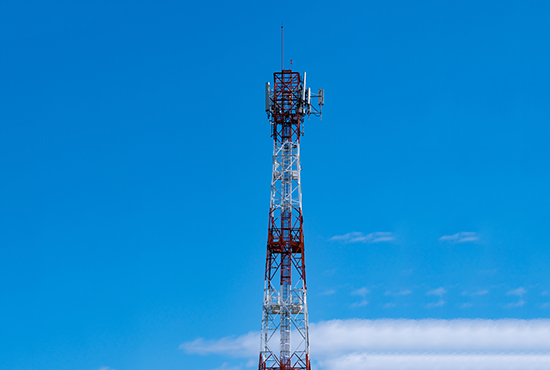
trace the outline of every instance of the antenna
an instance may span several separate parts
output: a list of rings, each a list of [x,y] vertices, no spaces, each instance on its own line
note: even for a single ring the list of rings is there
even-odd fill
[[[283,25],[281,25],[281,70],[283,70]]]
[[[266,82],[265,87],[265,111],[269,113],[271,110],[271,99],[270,82]]]
[[[302,97],[302,101],[305,101],[306,97],[306,72],[304,72],[303,75],[303,82]]]

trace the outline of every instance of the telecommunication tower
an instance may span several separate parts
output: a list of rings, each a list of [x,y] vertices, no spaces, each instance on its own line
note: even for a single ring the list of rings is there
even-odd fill
[[[302,207],[300,149],[300,138],[303,134],[304,117],[312,115],[320,116],[324,100],[324,89],[318,90],[318,94],[312,94],[311,89],[306,87],[306,73],[295,72],[282,66],[280,72],[274,72],[273,89],[268,81],[265,88],[265,107],[271,127],[271,135],[274,141],[267,249],[259,370],[310,370],[306,275]],[[318,97],[318,108],[311,104],[311,97]]]

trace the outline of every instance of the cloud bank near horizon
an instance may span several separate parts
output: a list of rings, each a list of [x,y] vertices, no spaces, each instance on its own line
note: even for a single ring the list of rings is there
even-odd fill
[[[310,324],[311,356],[322,370],[345,370],[349,369],[380,370],[457,370],[467,368],[471,370],[541,370],[550,368],[550,320],[373,320],[352,319],[348,320],[333,320]],[[229,337],[213,340],[198,339],[181,344],[180,348],[190,354],[209,355],[214,354],[240,358],[255,359],[259,352],[259,332],[251,332],[237,337]]]

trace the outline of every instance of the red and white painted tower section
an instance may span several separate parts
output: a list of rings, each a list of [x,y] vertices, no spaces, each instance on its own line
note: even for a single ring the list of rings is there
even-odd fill
[[[266,110],[272,129],[272,136],[274,141],[270,207],[264,294],[259,370],[310,370],[306,275],[302,207],[300,149],[300,139],[303,133],[304,117],[312,115],[320,116],[325,97],[322,89],[314,96],[306,85],[306,73],[301,74],[290,69],[283,69],[279,72],[275,72],[273,87],[266,82]],[[318,108],[312,107],[311,97],[318,97]]]

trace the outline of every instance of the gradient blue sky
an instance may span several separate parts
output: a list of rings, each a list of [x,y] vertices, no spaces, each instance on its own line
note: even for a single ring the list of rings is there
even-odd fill
[[[533,319],[550,317],[550,194],[550,128],[550,3],[546,1],[310,1],[299,2],[145,1],[5,1],[0,4],[0,179],[0,363],[3,369],[99,370],[180,369],[211,370],[226,361],[218,356],[200,356],[178,348],[200,337],[216,339],[260,330],[272,145],[263,104],[263,86],[280,67],[280,25],[285,24],[285,63],[308,73],[308,86],[325,89],[324,119],[307,121],[302,142],[303,183],[310,322],[336,319],[433,318]]]

